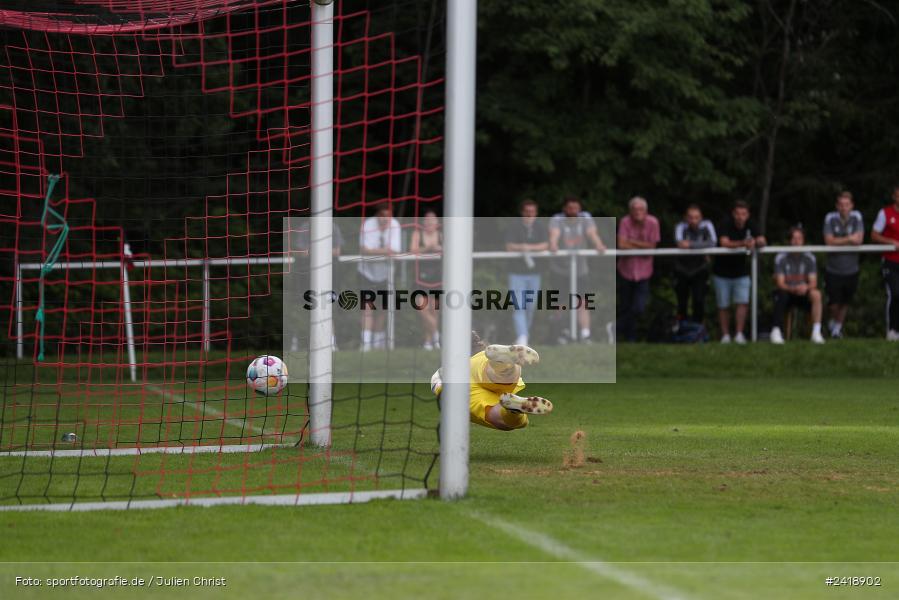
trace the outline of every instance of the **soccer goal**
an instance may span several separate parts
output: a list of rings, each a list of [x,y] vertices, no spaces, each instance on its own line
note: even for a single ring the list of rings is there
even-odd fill
[[[335,326],[328,302],[308,311],[304,337],[286,339],[282,301],[287,273],[301,273],[315,290],[333,289],[335,216],[358,222],[345,236],[356,238],[365,219],[381,206],[412,220],[440,202],[447,220],[442,266],[445,287],[465,293],[471,286],[475,1],[257,0],[69,0],[46,12],[25,1],[0,10],[0,240],[2,313],[5,317],[0,416],[0,510],[80,510],[251,503],[292,505],[365,501],[380,498],[458,497],[466,493],[468,448],[467,376],[471,317],[467,305],[442,310],[442,350],[415,362],[417,372],[407,381],[335,381],[331,375],[335,351],[356,352],[361,362],[385,353],[355,351],[356,335]],[[248,366],[255,358],[288,353],[303,361],[303,374],[263,395],[248,387]],[[429,387],[429,376],[439,366],[447,379],[442,412]],[[293,232],[288,224],[299,218],[309,223],[308,230]],[[309,236],[303,248],[289,247],[296,234]]]

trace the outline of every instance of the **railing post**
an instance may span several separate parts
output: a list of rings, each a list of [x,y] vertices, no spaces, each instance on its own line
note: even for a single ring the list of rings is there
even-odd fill
[[[18,256],[16,256],[15,263],[15,292],[16,314],[16,345],[17,359],[24,359],[24,328],[23,305],[23,293],[22,270],[18,260]]]
[[[569,336],[572,341],[576,342],[578,338],[578,330],[577,310],[572,308],[571,304],[573,297],[577,292],[577,257],[576,252],[571,251],[569,263],[569,294],[568,298],[569,322]]]
[[[210,279],[210,267],[208,258],[203,260],[202,281],[202,292],[203,296],[202,301],[202,345],[204,352],[209,352],[211,345],[210,341],[211,335],[210,312],[211,302]]]
[[[395,335],[395,309],[394,304],[395,278],[394,271],[395,265],[392,255],[387,258],[388,264],[388,277],[387,282],[389,303],[388,306],[386,327],[387,331],[386,334],[387,338],[386,343],[389,350],[394,349]]]
[[[751,254],[751,340],[755,343],[758,339],[758,260],[759,254],[758,250],[754,249]]]
[[[137,382],[136,359],[130,290],[129,278],[127,266],[127,260],[131,255],[130,246],[126,243],[123,248],[123,253],[121,261],[121,275],[123,302],[123,308],[125,323],[127,349],[131,381]]]

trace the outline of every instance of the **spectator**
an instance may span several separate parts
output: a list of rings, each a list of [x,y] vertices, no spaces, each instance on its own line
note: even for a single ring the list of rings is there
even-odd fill
[[[857,289],[859,276],[859,255],[855,253],[829,253],[826,258],[824,277],[828,301],[829,319],[828,324],[829,332],[832,338],[842,338],[842,331],[849,305]],[[825,244],[835,246],[860,246],[864,240],[863,217],[859,211],[854,210],[853,196],[849,191],[842,191],[836,199],[836,210],[827,214],[824,221],[823,231]]]
[[[822,305],[821,291],[817,289],[817,278],[816,259],[811,252],[797,252],[785,253],[781,252],[775,256],[775,282],[773,326],[770,335],[771,342],[775,344],[784,344],[782,329],[786,311],[794,306],[811,312],[813,323],[811,342],[823,345],[824,339],[821,333]],[[805,237],[802,227],[793,227],[790,232],[790,245],[796,247],[805,245]]]
[[[893,187],[892,196],[893,204],[885,207],[879,211],[872,229],[871,237],[874,242],[893,246],[895,250],[882,254],[882,274],[886,291],[887,341],[899,341],[899,183]]]
[[[702,323],[704,319],[705,300],[708,288],[709,266],[708,256],[680,256],[675,262],[675,288],[678,304],[678,319]],[[700,207],[694,203],[687,207],[683,220],[675,227],[675,240],[679,249],[702,249],[717,246],[716,230],[710,221],[704,220]],[[688,314],[688,303],[692,298],[692,314]]]
[[[730,343],[732,340],[730,332],[730,306],[735,304],[735,334],[733,341],[739,344],[746,344],[746,339],[744,333],[748,308],[751,285],[748,266],[745,253],[716,256],[713,262],[713,281],[715,289],[719,320],[722,335],[720,343]],[[726,248],[736,248],[745,249],[747,254],[755,248],[765,245],[766,241],[751,218],[749,207],[745,201],[739,200],[734,203],[731,215],[720,224],[717,231],[720,245]]]
[[[653,257],[649,256],[620,257],[617,265],[618,275],[618,297],[619,301],[617,330],[619,337],[623,336],[626,341],[636,341],[636,320],[644,312],[649,296],[649,282],[653,272]],[[631,199],[628,204],[629,214],[619,222],[617,241],[619,249],[655,249],[660,240],[660,228],[659,221],[648,213],[648,202],[643,198],[638,196]]]
[[[375,214],[364,221],[360,235],[360,249],[362,255],[388,257],[402,252],[401,228],[399,223],[392,215],[392,210],[388,203],[377,208]],[[386,312],[363,304],[362,343],[362,352],[375,348],[381,349],[386,347]],[[384,260],[362,260],[358,266],[362,285],[369,289],[386,289],[393,267],[392,261]]]
[[[560,248],[568,250],[588,249],[588,241],[598,252],[604,252],[606,248],[598,234],[596,226],[590,213],[583,210],[579,199],[575,197],[567,197],[563,205],[563,211],[553,216],[549,223],[549,250],[557,253]],[[567,256],[551,262],[551,270],[558,290],[571,292],[569,284],[570,280],[569,268],[570,260]],[[587,343],[591,342],[590,315],[582,303],[578,308],[577,320],[580,331],[580,341]],[[586,257],[581,256],[576,259],[577,277],[577,289],[585,289],[587,281],[588,267]],[[575,333],[563,327],[560,332],[559,343],[566,343]]]
[[[536,295],[541,285],[541,276],[532,258],[526,254],[521,262],[516,261],[508,276],[509,290],[514,293],[516,300],[515,310],[513,316],[517,345],[528,345],[529,335],[536,309],[536,302],[525,297],[525,292],[529,291]],[[526,199],[519,206],[520,217],[507,229],[505,239],[505,250],[511,252],[538,252],[545,251],[549,248],[547,227],[544,221],[538,219],[538,205],[533,199]]]
[[[423,216],[420,228],[416,228],[412,234],[410,244],[411,252],[417,254],[442,254],[442,247],[443,237],[440,220],[434,210],[427,210]],[[416,306],[422,321],[424,337],[423,349],[428,351],[440,348],[440,340],[437,307],[432,297],[429,295],[424,297],[423,303],[419,302]],[[416,284],[428,288],[434,288],[440,286],[442,279],[441,260],[431,259],[416,261],[417,274],[416,279]]]

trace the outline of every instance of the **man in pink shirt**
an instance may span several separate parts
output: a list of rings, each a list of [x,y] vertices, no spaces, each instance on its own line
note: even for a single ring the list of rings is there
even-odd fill
[[[617,268],[618,274],[617,292],[618,296],[618,321],[617,325],[618,337],[628,341],[636,341],[636,320],[644,312],[649,296],[649,282],[653,272],[653,257],[649,256],[619,257]],[[617,240],[619,249],[655,249],[660,240],[660,225],[656,218],[648,213],[648,202],[643,198],[638,196],[631,199],[628,204],[629,214],[619,221]]]

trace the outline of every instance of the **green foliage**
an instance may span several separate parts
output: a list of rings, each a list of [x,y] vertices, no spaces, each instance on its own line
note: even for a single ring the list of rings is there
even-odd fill
[[[856,192],[859,207],[872,217],[893,178],[892,141],[899,132],[899,102],[894,61],[882,60],[899,50],[899,13],[890,5],[829,0],[819,2],[719,0],[573,0],[565,2],[483,0],[479,36],[479,210],[485,214],[508,214],[520,198],[533,194],[546,211],[555,210],[564,194],[582,195],[591,210],[613,216],[622,215],[627,198],[637,192],[649,197],[652,209],[669,225],[689,201],[698,201],[717,219],[736,196],[754,202],[757,214],[765,182],[768,142],[775,143],[768,230],[778,236],[793,222],[817,223],[831,205],[835,191],[847,187]]]
[[[748,137],[758,127],[759,111],[753,100],[727,91],[738,69],[747,62],[740,33],[751,11],[743,1],[638,2],[595,0],[508,3],[487,0],[482,4],[479,105],[481,164],[491,164],[503,156],[500,172],[510,176],[481,178],[482,188],[492,195],[520,176],[520,194],[535,194],[547,209],[554,208],[563,193],[581,194],[590,208],[609,214],[619,213],[627,194],[664,189],[721,193],[733,191],[745,169],[731,164],[728,149],[733,140]],[[496,204],[497,213],[511,206],[502,201]]]

